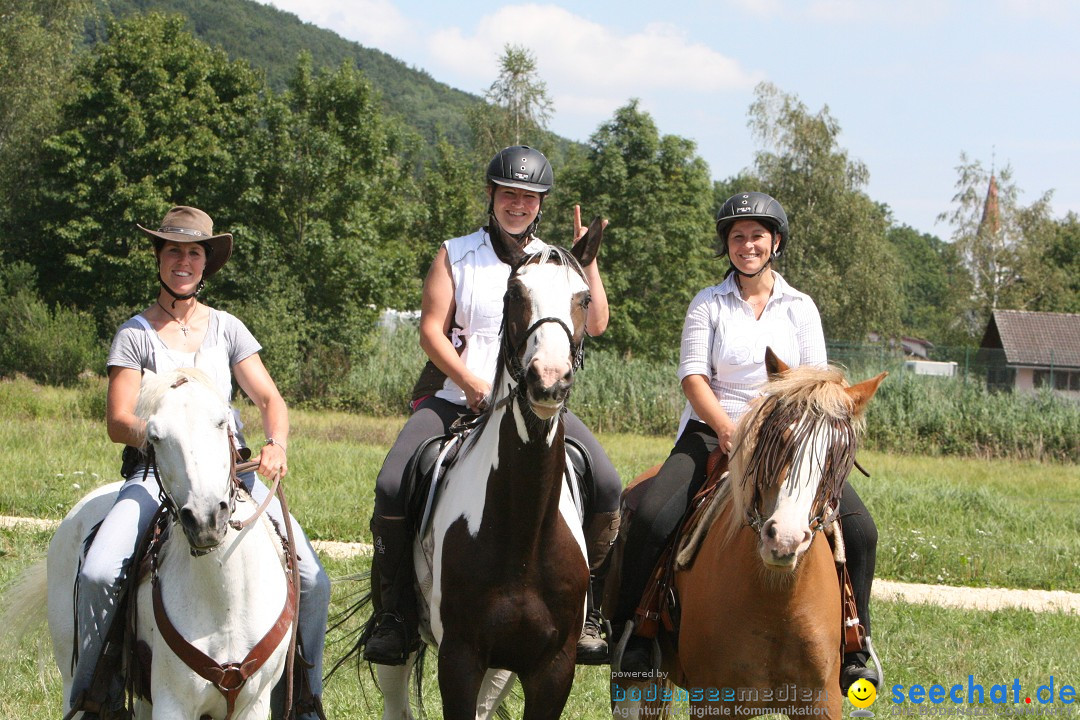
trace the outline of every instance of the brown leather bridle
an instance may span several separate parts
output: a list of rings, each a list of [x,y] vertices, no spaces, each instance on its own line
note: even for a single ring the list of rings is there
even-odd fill
[[[219,663],[191,644],[173,625],[164,606],[156,551],[151,555],[151,576],[153,608],[156,626],[169,647],[189,668],[212,684],[225,698],[227,706],[226,720],[231,720],[239,694],[249,678],[265,664],[288,632],[292,632],[286,660],[286,690],[284,707],[291,708],[292,702],[298,615],[298,561],[288,507],[280,481],[280,471],[275,474],[271,490],[253,514],[243,521],[230,521],[229,526],[239,531],[249,526],[261,516],[276,494],[281,505],[286,527],[286,537],[283,541],[288,566],[286,574],[287,597],[278,619],[242,661]],[[230,430],[229,437],[230,454],[231,498],[241,485],[239,474],[253,470],[259,466],[259,461],[238,463]],[[176,520],[176,507],[160,484],[160,477],[151,446],[148,450],[147,469],[152,463],[169,514]],[[196,552],[192,549],[192,555],[206,554]]]

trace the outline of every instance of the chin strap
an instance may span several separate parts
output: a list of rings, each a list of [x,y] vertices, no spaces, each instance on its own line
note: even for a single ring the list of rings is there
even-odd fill
[[[194,292],[183,295],[178,294],[170,288],[166,282],[161,278],[160,273],[158,277],[160,286],[165,289],[167,293],[171,295],[174,299],[171,305],[174,309],[177,301],[189,299],[198,296],[204,288],[205,284],[205,280],[200,280],[198,285]]]
[[[729,273],[734,272],[743,277],[750,278],[756,277],[764,272],[772,264],[775,254],[777,244],[774,240],[773,246],[770,251],[770,255],[768,260],[764,264],[760,270],[752,274],[746,273],[738,269],[730,259],[730,253],[728,253],[729,265],[730,268]]]
[[[733,272],[743,277],[750,278],[754,278],[761,274],[767,269],[768,269],[772,262],[772,255],[760,270],[752,274],[741,271],[729,260],[729,265],[730,269],[728,273]]]

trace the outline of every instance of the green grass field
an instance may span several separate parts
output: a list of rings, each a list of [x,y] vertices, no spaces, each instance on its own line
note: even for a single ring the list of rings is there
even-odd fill
[[[1080,474],[1075,466],[1016,461],[933,458],[862,452],[859,460],[873,476],[852,478],[879,526],[878,577],[897,580],[958,585],[1080,590]],[[986,687],[1018,681],[1030,692],[1053,676],[1057,687],[1080,685],[1080,617],[1019,611],[973,612],[877,601],[873,606],[876,644],[885,664],[887,686],[967,683],[969,675]],[[84,395],[22,383],[0,383],[0,467],[0,514],[58,519],[91,487],[118,477],[119,449],[106,440],[99,406],[88,407]],[[290,504],[312,538],[367,542],[375,473],[402,420],[375,419],[333,412],[294,411],[288,484]],[[3,654],[0,668],[0,717],[24,720],[62,716],[59,682],[43,627]],[[375,717],[381,709],[378,693],[364,671],[349,670],[332,679],[325,700],[332,719]],[[663,459],[671,439],[605,433],[599,436],[625,480]],[[50,533],[25,530],[0,530],[0,584],[10,581],[21,569],[43,557]],[[601,669],[581,668],[565,717],[607,718],[607,678]],[[335,584],[335,608],[340,609],[356,584],[341,579],[366,569],[366,559],[326,560]],[[425,704],[430,717],[440,717],[433,665],[429,663]],[[889,690],[872,708],[879,717],[890,717]],[[1080,717],[1073,705],[1056,704],[1057,717]],[[1002,705],[990,708],[1011,715],[1024,710]],[[510,714],[520,716],[520,699],[516,699]],[[333,656],[344,647],[340,642],[328,650]]]

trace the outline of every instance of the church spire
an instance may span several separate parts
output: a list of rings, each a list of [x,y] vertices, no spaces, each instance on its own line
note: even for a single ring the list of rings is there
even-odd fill
[[[998,188],[996,178],[993,170],[992,170],[979,228],[979,234],[988,233],[992,235],[997,235],[1000,230],[1000,212],[998,198]]]

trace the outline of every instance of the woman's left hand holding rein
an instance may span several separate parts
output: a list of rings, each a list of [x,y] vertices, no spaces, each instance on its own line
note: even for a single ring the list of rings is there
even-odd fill
[[[267,443],[261,449],[257,472],[265,478],[272,480],[279,471],[282,478],[288,473],[287,458],[287,449],[289,430],[288,408],[258,353],[246,358],[233,366],[233,372],[238,384],[259,410]]]

